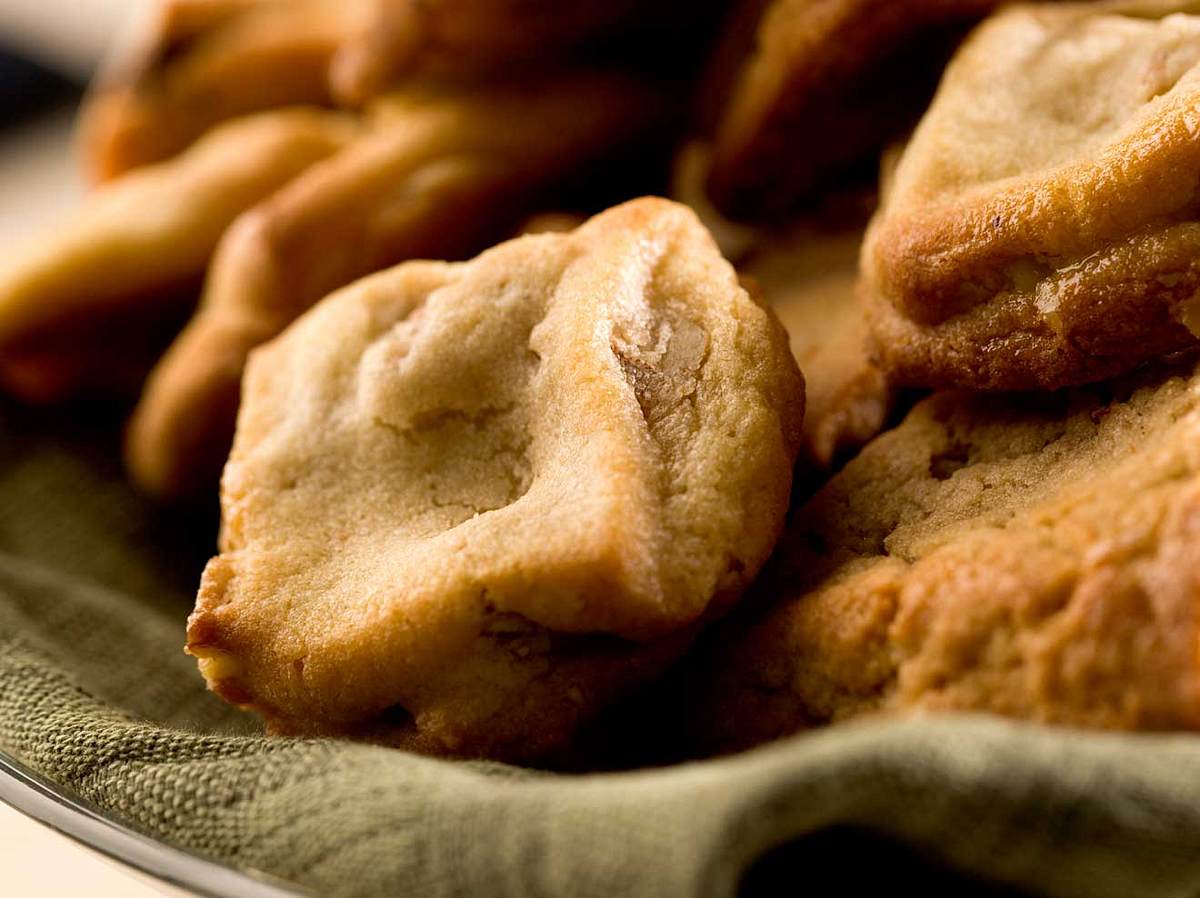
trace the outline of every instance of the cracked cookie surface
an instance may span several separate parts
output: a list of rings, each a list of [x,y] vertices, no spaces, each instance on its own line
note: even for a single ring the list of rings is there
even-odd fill
[[[927,711],[983,711],[1055,724],[1120,729],[1196,729],[1200,725],[1200,370],[1194,358],[1113,383],[1050,394],[1007,397],[942,393],[920,403],[899,427],[874,441],[795,516],[754,592],[766,608],[733,631],[715,634],[717,648],[702,661],[709,677],[698,691],[699,728],[709,748],[741,748],[813,726],[869,713]]]
[[[1119,375],[1149,360],[1195,345],[1200,334],[1197,196],[1200,168],[1196,115],[1200,102],[1200,15],[1200,4],[1167,0],[1010,7],[983,25],[967,40],[947,70],[937,96],[900,160],[868,237],[863,258],[864,288],[881,363],[896,382],[916,386],[998,389],[1051,389]]]
[[[250,360],[235,446],[224,476],[222,552],[207,568],[187,637],[213,690],[263,714],[276,731],[357,735],[438,753],[527,760],[567,746],[576,727],[679,656],[702,622],[733,602],[770,552],[783,521],[802,415],[803,387],[780,326],[739,287],[734,273],[689,210],[666,201],[646,198],[609,210],[571,233],[528,236],[500,245],[466,264],[412,262],[373,276],[331,296]]]
[[[412,258],[465,259],[509,232],[535,199],[577,177],[600,177],[600,168],[631,141],[652,135],[663,98],[646,84],[611,73],[574,71],[546,83],[523,81],[462,90],[419,85],[391,93],[372,104],[363,139],[309,170],[239,217],[224,234],[211,264],[200,308],[152,373],[129,428],[126,456],[131,473],[144,490],[161,498],[193,498],[214,488],[231,444],[243,366],[250,350],[275,336],[325,295],[359,277]]]

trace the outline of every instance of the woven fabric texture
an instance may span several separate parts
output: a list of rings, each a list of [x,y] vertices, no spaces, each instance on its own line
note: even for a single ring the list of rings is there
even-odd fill
[[[115,455],[117,433],[93,411],[53,417],[2,409],[0,413],[0,749],[136,828],[210,858],[275,874],[317,894],[607,898],[797,894],[832,874],[845,886],[870,873],[878,882],[944,883],[952,867],[959,893],[1010,894],[1009,887],[1055,896],[1188,896],[1200,894],[1200,739],[1189,736],[1130,736],[1068,732],[969,717],[869,723],[825,730],[732,758],[634,772],[579,775],[537,773],[496,765],[441,762],[367,745],[263,738],[252,720],[212,698],[180,648],[191,589],[212,534],[212,518],[187,520],[150,509],[123,486]]]

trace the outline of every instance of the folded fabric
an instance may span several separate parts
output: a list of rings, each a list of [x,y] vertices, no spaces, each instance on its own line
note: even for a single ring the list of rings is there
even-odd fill
[[[983,878],[1059,896],[1184,896],[1200,892],[1200,740],[1194,737],[1084,734],[969,716],[833,727],[738,756],[653,770],[575,776],[538,773],[500,765],[435,761],[388,749],[340,742],[266,738],[246,732],[243,717],[209,696],[180,647],[196,557],[206,551],[206,522],[161,521],[120,484],[115,434],[104,425],[58,424],[7,409],[0,411],[0,750],[147,834],[211,858],[271,873],[323,895],[525,896],[719,896],[761,893],[837,875],[848,881],[868,867],[891,886],[909,883],[896,877],[946,864]],[[909,845],[919,860],[904,863],[865,832]],[[770,852],[770,876],[745,873]]]

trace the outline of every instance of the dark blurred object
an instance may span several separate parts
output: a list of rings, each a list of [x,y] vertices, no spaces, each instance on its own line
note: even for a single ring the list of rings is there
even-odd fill
[[[849,896],[885,894],[898,888],[904,893],[929,896],[957,896],[961,898],[1034,898],[1030,893],[945,866],[918,849],[859,826],[834,826],[794,842],[787,843],[767,853],[748,869],[738,889],[739,898],[780,898],[798,895],[807,890],[800,884],[826,884],[838,894]]]
[[[701,119],[705,118],[705,105],[728,96],[713,135],[713,155],[708,187],[714,206],[733,219],[751,221],[781,221],[816,202],[837,184],[868,184],[876,180],[881,150],[915,124],[933,94],[945,64],[966,32],[1002,0],[771,0],[759,20],[751,54],[736,73],[727,60],[746,44],[746,19],[734,19],[708,78],[711,97],[701,97]],[[750,17],[762,0],[742,0]]]
[[[44,108],[74,99],[81,92],[81,85],[55,72],[45,68],[18,55],[6,47],[0,45],[0,128],[12,126]]]

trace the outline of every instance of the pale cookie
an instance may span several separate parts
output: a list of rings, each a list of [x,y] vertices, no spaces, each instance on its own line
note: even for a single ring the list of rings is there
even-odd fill
[[[860,198],[842,196],[839,211],[827,221],[816,217],[776,230],[732,222],[714,208],[703,188],[710,164],[710,150],[703,142],[693,141],[680,148],[673,165],[672,197],[692,208],[718,244],[724,256],[736,265],[745,287],[774,310],[787,331],[793,354],[806,380],[806,408],[802,456],[806,475],[822,476],[882,431],[896,396],[871,355],[864,308],[857,296],[858,258],[866,212]]]
[[[738,286],[736,275],[690,211],[664,200],[642,199],[614,208],[570,233],[512,239],[467,263],[411,262],[371,277],[328,298],[250,361],[234,451],[224,474],[222,552],[207,568],[188,630],[188,646],[216,693],[263,714],[275,732],[363,735],[435,753],[526,760],[566,747],[578,726],[675,660],[701,623],[733,603],[768,555],[782,526],[802,416],[803,387],[780,326]]]
[[[614,76],[574,73],[545,84],[500,85],[468,91],[416,87],[384,97],[373,108],[370,134],[339,155],[315,167],[235,222],[223,239],[212,265],[199,312],[152,375],[130,427],[127,458],[134,477],[145,490],[163,497],[203,495],[214,489],[231,442],[241,373],[248,351],[273,337],[326,294],[367,273],[413,258],[463,258],[508,234],[549,189],[602,163],[619,147],[650,139],[662,104],[660,95],[642,84]]]
[[[975,711],[1081,727],[1164,730],[1200,727],[1200,371],[1194,359],[1116,383],[1035,396],[940,394],[919,404],[898,428],[877,439],[796,514],[770,567],[754,590],[765,609],[741,628],[716,635],[714,651],[696,664],[706,682],[693,684],[695,705],[708,748],[736,749],[821,724],[874,713]]]
[[[1053,388],[1115,376],[1149,360],[1196,344],[1200,329],[1200,232],[1194,196],[1200,171],[1196,118],[1200,105],[1200,16],[1168,13],[1182,8],[1200,12],[1198,3],[1147,0],[1138,2],[1019,6],[1000,13],[971,35],[949,67],[937,96],[901,159],[866,243],[862,267],[880,361],[897,382],[922,386],[966,386],[983,389]]]
[[[172,157],[222,120],[290,104],[329,105],[328,71],[331,57],[350,29],[359,0],[153,0],[129,40],[119,45],[97,78],[82,109],[81,142],[87,168],[96,181],[108,180],[129,169]]]
[[[717,122],[709,190],[719,208],[737,218],[776,217],[828,190],[833,182],[848,174],[871,172],[885,143],[913,122],[932,93],[943,63],[965,28],[995,7],[1000,0],[773,0],[758,25],[757,45],[744,63]],[[708,93],[726,94],[720,83],[709,85]],[[725,82],[729,76],[710,74],[710,81]],[[761,6],[761,0],[749,0],[747,7]],[[730,69],[728,59],[717,68]]]
[[[138,339],[146,324],[169,319],[178,327],[194,302],[203,272],[224,230],[242,212],[262,200],[312,164],[345,146],[359,133],[356,121],[340,113],[294,109],[260,114],[223,125],[175,159],[130,174],[95,191],[69,221],[0,259],[0,386],[24,398],[50,401],[96,385],[94,377],[129,351],[124,345],[113,358],[113,336]],[[139,359],[141,377],[154,360]],[[160,351],[169,334],[158,334],[155,348]]]

